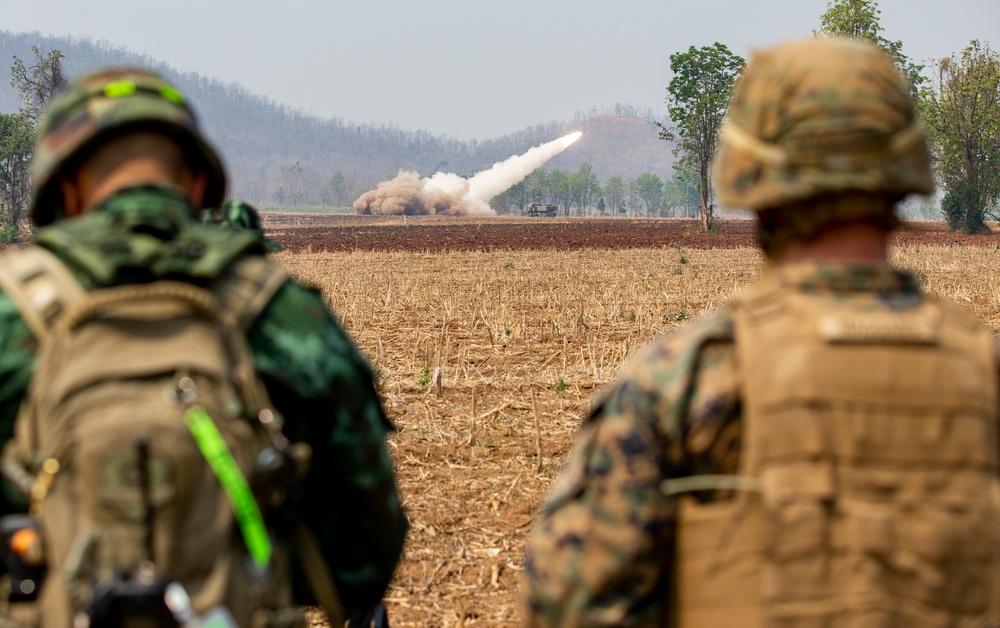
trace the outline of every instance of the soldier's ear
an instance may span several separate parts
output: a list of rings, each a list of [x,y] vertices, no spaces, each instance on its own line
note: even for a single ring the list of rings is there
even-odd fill
[[[63,200],[63,206],[66,216],[73,217],[83,213],[82,202],[80,193],[76,183],[65,177],[61,176],[58,179],[58,184],[62,194]]]
[[[201,208],[203,205],[204,198],[208,182],[208,174],[203,170],[190,170],[188,174],[188,180],[185,186],[187,190],[191,203],[193,207]]]

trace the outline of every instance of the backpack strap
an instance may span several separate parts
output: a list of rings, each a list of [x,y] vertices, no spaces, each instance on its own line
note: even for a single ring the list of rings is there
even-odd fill
[[[217,284],[214,291],[220,304],[223,315],[229,317],[229,322],[246,333],[278,291],[289,278],[286,272],[279,266],[269,261],[262,256],[246,256],[233,263]]]
[[[253,362],[252,352],[246,340],[246,334],[277,292],[289,278],[284,269],[261,256],[247,256],[238,260],[228,268],[211,289],[219,305],[219,317],[233,335],[231,346],[234,351],[234,368],[233,375],[240,386],[247,409],[254,415],[265,409],[275,411],[264,386],[257,377]]]
[[[23,318],[38,339],[46,337],[56,319],[72,305],[83,299],[85,292],[64,263],[45,248],[35,245],[7,255],[0,266],[0,288],[14,303]]]
[[[300,521],[297,525],[292,540],[292,547],[301,564],[316,602],[327,612],[329,626],[343,626],[346,620],[344,607],[337,588],[317,540],[310,530]]]

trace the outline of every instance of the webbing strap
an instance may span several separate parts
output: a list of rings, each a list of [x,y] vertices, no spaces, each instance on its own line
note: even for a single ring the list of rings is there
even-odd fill
[[[83,298],[84,291],[65,265],[51,252],[36,244],[25,249],[6,255],[0,267],[0,287],[14,303],[38,340],[46,337],[53,322],[67,307]]]
[[[234,326],[245,331],[249,329],[279,290],[288,280],[288,275],[281,267],[261,256],[247,256],[234,263],[216,286],[215,291],[224,312],[234,317]]]
[[[699,475],[697,476],[687,476],[663,480],[660,485],[661,493],[668,496],[697,491],[718,490],[763,492],[763,483],[759,478],[734,475]]]
[[[194,438],[202,454],[217,477],[226,493],[250,555],[257,568],[262,569],[267,567],[272,556],[273,548],[255,498],[244,475],[239,468],[214,421],[202,406],[194,405],[184,413],[183,418]]]

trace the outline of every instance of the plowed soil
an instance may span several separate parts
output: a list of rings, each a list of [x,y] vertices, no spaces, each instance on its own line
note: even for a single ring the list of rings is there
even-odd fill
[[[423,216],[397,217],[285,214],[265,214],[265,226],[269,235],[292,252],[355,251],[466,251],[616,249],[653,248],[676,246],[687,248],[730,248],[754,246],[754,223],[749,220],[730,219],[718,220],[715,233],[701,233],[698,221],[681,219],[467,217]],[[990,234],[973,236],[950,233],[944,222],[907,222],[894,237],[895,244],[956,245],[1000,245],[1000,233],[995,226]]]

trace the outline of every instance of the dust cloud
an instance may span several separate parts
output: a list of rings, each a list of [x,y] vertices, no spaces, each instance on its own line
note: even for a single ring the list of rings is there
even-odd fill
[[[380,183],[377,188],[364,194],[354,202],[353,207],[358,215],[495,215],[487,202],[523,180],[527,175],[564,150],[581,136],[583,132],[577,132],[530,149],[524,154],[511,157],[467,179],[455,174],[438,172],[429,177],[421,178],[417,172],[402,171],[394,179]]]

